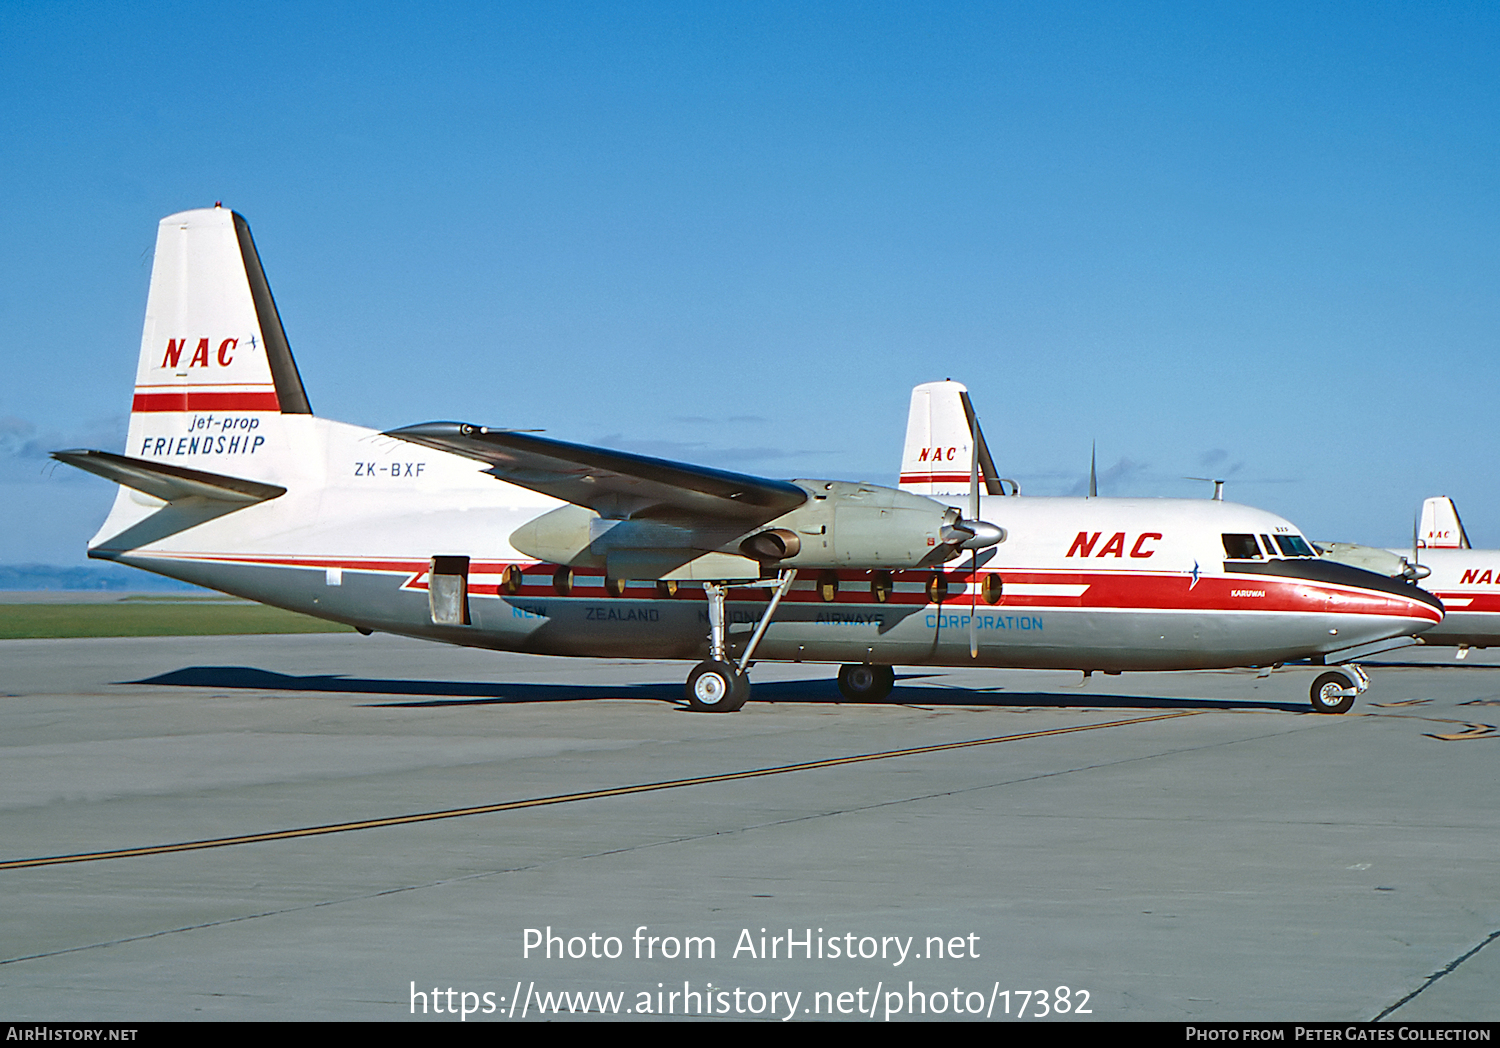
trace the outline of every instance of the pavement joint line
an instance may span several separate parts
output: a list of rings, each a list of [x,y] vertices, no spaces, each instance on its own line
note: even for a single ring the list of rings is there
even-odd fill
[[[1476,945],[1441,969],[1432,974],[1417,988],[1396,1002],[1390,1005],[1369,1021],[1377,1023],[1406,1004],[1430,987],[1439,979],[1453,972],[1462,964],[1500,936],[1500,930],[1495,930]]]
[[[925,754],[1194,716],[1204,711],[1190,710],[1114,721],[882,751],[791,764],[686,778],[436,811],[169,844],[1,861],[0,871],[132,857],[147,856],[290,839],[433,821],[732,781],[834,767],[877,760]]]

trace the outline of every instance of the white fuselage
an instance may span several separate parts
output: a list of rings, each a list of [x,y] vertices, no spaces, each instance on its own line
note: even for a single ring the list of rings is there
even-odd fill
[[[511,547],[512,532],[561,503],[487,474],[483,463],[309,415],[158,410],[134,415],[126,454],[146,461],[268,481],[287,488],[285,495],[239,509],[160,500],[123,488],[90,553],[248,598],[361,627],[479,647],[549,654],[697,659],[707,653],[707,609],[701,588],[687,583],[667,597],[653,580],[630,580],[612,596],[603,575],[576,571],[565,596],[553,582],[557,565],[539,563]],[[889,573],[848,570],[800,575],[756,650],[756,659],[1128,670],[1262,665],[1329,654],[1425,629],[1442,619],[1440,610],[1400,587],[1370,588],[1375,576],[1308,577],[1279,570],[1297,562],[1260,558],[1227,571],[1223,534],[1289,535],[1296,529],[1272,513],[1212,500],[989,498],[980,515],[1007,530],[1007,540],[981,555],[977,576],[966,553],[934,568]],[[427,587],[433,557],[468,557],[466,625],[436,622]],[[767,590],[746,587],[729,596],[729,650],[740,650],[766,605]],[[994,604],[981,595],[986,573],[1001,579]],[[509,567],[520,569],[519,585],[502,581]],[[979,650],[970,656],[971,616]],[[230,446],[225,433],[247,438]]]

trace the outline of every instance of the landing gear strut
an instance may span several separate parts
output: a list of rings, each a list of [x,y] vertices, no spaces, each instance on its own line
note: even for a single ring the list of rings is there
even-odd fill
[[[737,665],[729,661],[726,638],[725,600],[729,587],[727,583],[703,583],[708,603],[710,658],[696,666],[686,681],[686,693],[689,709],[700,712],[731,712],[739,710],[749,698],[751,688],[746,669],[781,600],[790,589],[796,574],[795,569],[789,569],[779,575],[774,593]]]

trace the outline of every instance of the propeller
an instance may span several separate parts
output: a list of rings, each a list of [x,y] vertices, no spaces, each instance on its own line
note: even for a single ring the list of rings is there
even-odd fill
[[[971,568],[969,584],[971,599],[971,613],[969,617],[970,651],[971,659],[977,659],[978,649],[977,626],[978,560],[978,548],[971,546]],[[978,522],[980,513],[979,474],[979,441],[971,438],[971,447],[970,508],[969,519]],[[974,428],[977,430],[977,419]]]
[[[941,541],[957,550],[969,550],[971,554],[970,576],[971,612],[969,619],[970,649],[971,658],[977,658],[978,650],[977,623],[978,570],[982,559],[987,561],[993,554],[992,549],[982,558],[979,552],[1006,540],[1006,531],[999,526],[980,520],[980,474],[982,465],[986,490],[991,495],[1005,494],[967,392],[961,392],[960,396],[971,434],[971,463],[968,514],[966,519],[957,508],[950,509],[948,518],[940,532]]]
[[[1005,529],[981,520],[963,518],[959,509],[952,508],[948,511],[946,523],[941,527],[939,535],[941,542],[957,550],[979,550],[1003,541],[1006,535]]]

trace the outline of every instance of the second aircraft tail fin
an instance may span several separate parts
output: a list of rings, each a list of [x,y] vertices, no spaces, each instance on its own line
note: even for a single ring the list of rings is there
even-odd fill
[[[1002,494],[1002,487],[965,386],[952,380],[920,384],[913,388],[899,482],[900,489],[924,495],[960,496],[968,494],[971,476],[971,458],[977,440],[980,480],[988,494]]]

